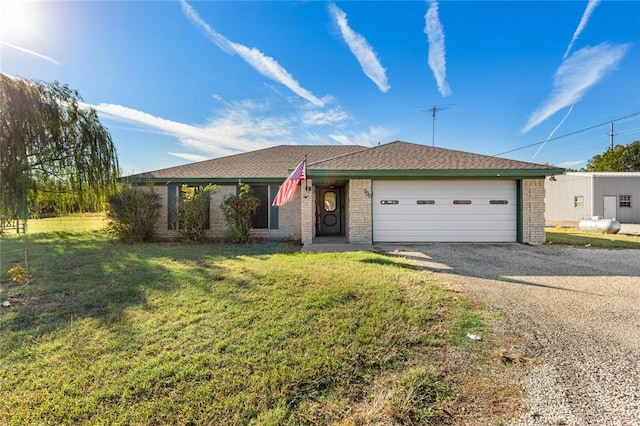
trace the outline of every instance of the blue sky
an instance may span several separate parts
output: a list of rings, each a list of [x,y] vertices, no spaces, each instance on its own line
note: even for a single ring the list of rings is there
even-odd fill
[[[625,144],[640,139],[640,1],[522,1],[288,2],[183,2],[179,1],[33,2],[6,0],[0,3],[1,24],[0,71],[12,76],[44,81],[60,81],[79,91],[85,103],[96,108],[114,140],[125,175],[283,144],[358,144],[371,146],[397,140],[569,167],[581,167],[592,155],[604,152],[609,143],[610,121],[614,121],[615,144]],[[434,133],[432,107],[437,106]]]

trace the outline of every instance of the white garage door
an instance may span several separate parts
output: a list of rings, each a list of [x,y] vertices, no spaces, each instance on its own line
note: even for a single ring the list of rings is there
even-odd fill
[[[516,181],[484,181],[480,180],[468,181],[455,180],[445,181],[435,180],[431,181],[373,181],[373,242],[515,242],[517,238],[517,190]]]

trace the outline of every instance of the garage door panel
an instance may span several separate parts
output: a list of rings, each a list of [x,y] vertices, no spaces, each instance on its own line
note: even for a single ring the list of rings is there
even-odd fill
[[[382,225],[379,229],[404,229],[410,226],[414,229],[419,229],[425,227],[441,228],[449,222],[456,222],[457,226],[461,224],[467,224],[471,227],[477,228],[479,223],[485,224],[494,223],[504,226],[504,222],[511,222],[511,216],[507,215],[497,215],[490,219],[484,219],[480,222],[471,220],[468,215],[448,215],[445,220],[439,215],[403,215],[401,219],[402,223],[400,225],[397,218],[391,217],[377,219],[375,223]]]
[[[410,206],[404,206],[404,208],[394,209],[388,209],[382,208],[373,210],[375,217],[383,218],[388,217],[394,219],[401,215],[404,221],[410,216],[414,216],[418,218],[430,216],[440,216],[444,215],[451,216],[460,216],[468,219],[470,215],[481,216],[501,216],[510,217],[516,213],[516,208],[515,204],[512,208],[497,207],[488,205],[486,206],[476,206],[472,209],[465,209],[451,208],[451,206],[444,206],[441,208],[417,209]]]
[[[417,243],[426,242],[505,242],[510,236],[510,234],[497,233],[471,234],[459,232],[442,232],[438,233],[430,233],[426,234],[420,233],[413,233],[401,235],[394,235],[383,236],[384,239],[379,240],[382,242],[413,242]]]
[[[510,242],[516,240],[516,220],[517,212],[516,181],[373,181],[373,212],[374,242],[427,242],[431,241],[468,242]]]

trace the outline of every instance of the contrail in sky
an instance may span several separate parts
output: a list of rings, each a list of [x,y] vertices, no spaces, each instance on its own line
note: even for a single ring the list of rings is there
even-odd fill
[[[265,55],[257,49],[248,47],[231,41],[226,38],[215,30],[199,16],[195,10],[185,1],[181,0],[181,4],[184,14],[196,25],[201,28],[211,41],[227,53],[232,54],[237,54],[258,72],[267,77],[284,85],[301,97],[305,99],[315,106],[323,106],[325,102],[315,96],[309,91],[305,89],[273,58]]]
[[[595,7],[599,4],[601,0],[589,0],[589,1],[581,19],[577,28],[573,35],[572,39],[569,44],[567,48],[563,57],[563,61],[565,61],[578,38],[584,29]],[[531,159],[535,159],[546,143],[555,133],[561,126],[569,116],[575,104],[572,104],[567,113],[556,127],[552,131],[549,135],[545,142],[541,145]]]
[[[427,36],[429,46],[428,63],[433,72],[440,93],[444,96],[449,96],[451,91],[446,81],[445,37],[444,30],[439,18],[438,9],[438,2],[434,0],[430,0],[428,10],[425,16],[425,26],[424,31]]]
[[[560,122],[552,131],[544,142],[538,149],[535,153],[532,158],[534,161],[536,157],[545,145],[546,143],[555,133],[561,126],[568,117],[572,111],[574,107],[574,104],[572,104],[569,109],[567,113]]]
[[[56,65],[61,65],[60,62],[48,56],[29,50],[4,41],[0,43],[2,44],[12,48],[28,54],[37,57],[41,59],[43,59]]]
[[[378,86],[379,90],[386,93],[390,88],[385,70],[382,66],[375,52],[364,37],[360,34],[356,33],[348,24],[346,13],[334,4],[329,4],[329,11],[331,15],[338,27],[344,40],[360,64],[365,74]]]
[[[560,110],[581,100],[587,91],[596,84],[610,72],[615,69],[630,48],[631,43],[621,44],[602,43],[592,47],[588,46],[577,51],[566,59],[557,70],[554,77],[552,92],[539,108],[531,114],[522,130],[524,134]]]
[[[563,57],[563,61],[567,58],[573,46],[584,29],[594,9],[597,7],[601,0],[589,0],[589,1],[577,28],[574,33],[572,39],[569,44],[567,48]]]

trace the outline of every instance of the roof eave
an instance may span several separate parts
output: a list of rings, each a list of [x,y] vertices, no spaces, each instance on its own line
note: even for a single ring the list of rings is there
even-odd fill
[[[558,168],[551,168],[549,169],[446,169],[442,170],[432,169],[402,170],[321,170],[317,169],[307,170],[307,177],[312,178],[335,177],[352,178],[416,178],[425,177],[429,178],[452,177],[500,177],[523,178],[535,177],[536,178],[563,174],[566,169]]]
[[[279,178],[208,178],[204,177],[200,178],[183,178],[175,177],[171,178],[161,177],[140,177],[136,178],[132,177],[122,177],[117,180],[121,183],[140,184],[159,185],[178,184],[176,185],[187,184],[231,184],[235,185],[240,182],[249,184],[266,183],[281,183],[286,179],[285,177]]]
[[[317,178],[335,177],[346,178],[456,178],[482,177],[539,178],[554,175],[562,175],[566,169],[556,168],[548,169],[447,169],[443,170],[431,169],[401,170],[331,170],[307,169],[307,176],[312,179]],[[117,180],[122,183],[162,185],[173,184],[236,184],[240,181],[249,184],[282,183],[286,178],[263,177],[229,178],[220,177],[212,178],[204,177],[200,178],[158,177],[122,177]]]

